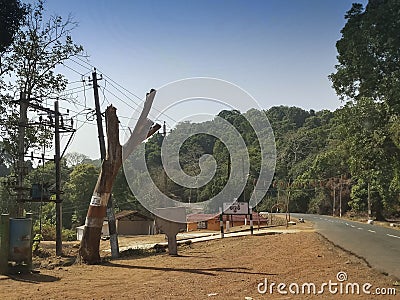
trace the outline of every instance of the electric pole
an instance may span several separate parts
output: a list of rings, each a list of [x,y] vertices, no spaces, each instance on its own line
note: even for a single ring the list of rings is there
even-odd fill
[[[367,206],[368,212],[368,220],[371,220],[372,218],[371,204],[370,193],[370,183],[368,180],[367,193],[367,204],[368,208]]]
[[[36,202],[40,200],[41,204],[43,201],[48,202],[54,201],[54,199],[43,199],[43,181],[42,183],[39,198],[35,198],[27,196],[25,191],[30,189],[24,187],[24,178],[27,173],[27,169],[25,165],[25,138],[26,128],[38,125],[47,125],[43,121],[39,115],[39,122],[28,123],[27,111],[29,107],[40,112],[46,112],[49,119],[48,126],[54,129],[54,143],[55,151],[53,159],[46,159],[43,152],[42,157],[34,157],[32,151],[30,157],[32,161],[34,158],[43,160],[43,166],[45,160],[54,161],[55,167],[55,186],[56,218],[56,253],[58,256],[62,255],[62,210],[61,187],[61,164],[60,162],[62,157],[60,149],[60,133],[74,132],[72,118],[71,121],[71,125],[65,125],[61,114],[59,111],[59,105],[58,101],[55,101],[54,106],[54,110],[44,107],[36,103],[37,99],[27,98],[26,94],[21,93],[20,100],[14,102],[20,104],[20,114],[18,126],[19,126],[18,131],[19,136],[18,143],[18,153],[17,170],[18,174],[16,190],[17,200],[17,210],[15,214],[18,217],[22,217],[24,212],[24,202]]]
[[[164,120],[163,127],[163,133],[162,133],[165,139],[166,135],[166,123]]]
[[[340,187],[339,202],[339,216],[341,219],[342,215],[342,199],[343,183],[343,175],[341,175],[340,180]]]
[[[93,73],[92,71],[92,77],[94,94],[95,104],[96,116],[98,132],[98,136],[100,148],[101,160],[103,161],[105,158],[106,152],[105,145],[103,128],[102,121],[100,105],[99,98],[98,87],[97,80],[98,82],[96,69],[95,68]]]
[[[98,134],[100,150],[101,161],[103,162],[106,157],[106,152],[104,134],[102,120],[100,105],[97,80],[98,81],[96,69],[95,68],[93,73],[92,71],[92,78],[93,84],[95,105]],[[110,243],[112,258],[119,258],[119,250],[117,233],[116,228],[116,223],[113,204],[111,194],[110,195],[107,204],[107,214],[109,230],[110,239]]]
[[[335,216],[335,210],[336,194],[336,188],[334,180],[333,182],[333,207],[332,216]]]
[[[18,142],[18,179],[17,202],[17,206],[16,217],[23,217],[24,209],[24,196],[23,187],[25,171],[25,128],[27,124],[27,112],[29,104],[29,100],[26,98],[26,94],[23,92],[21,92],[19,104],[20,106],[19,127]]]
[[[56,182],[56,242],[56,255],[61,257],[62,253],[62,211],[61,188],[61,176],[60,153],[60,121],[59,104],[56,100],[54,104],[55,118],[55,153],[54,160],[55,164]]]

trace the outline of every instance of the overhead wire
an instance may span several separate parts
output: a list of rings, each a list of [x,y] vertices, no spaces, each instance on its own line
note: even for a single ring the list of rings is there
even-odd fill
[[[102,107],[106,100],[109,105],[110,103],[106,94],[106,91],[117,100],[121,102],[128,107],[135,110],[141,105],[138,102],[127,95],[127,93],[137,99],[143,102],[143,99],[114,80],[109,76],[93,65],[79,57],[75,57],[75,59],[71,58],[70,61],[88,71],[83,73],[70,66],[63,63],[63,65],[72,71],[81,76],[81,81],[74,81],[74,83],[82,82],[82,86],[69,88],[59,95],[58,95],[61,100],[68,100],[67,96],[77,95],[83,92],[84,104],[82,104],[76,101],[72,101],[72,103],[75,107],[79,106],[85,108],[80,113],[75,111],[76,115],[75,116],[76,123],[81,122],[83,123],[75,130],[81,129],[86,124],[97,126],[88,118],[88,113],[86,113],[86,120],[83,121],[78,118],[80,114],[84,114],[85,110],[88,110],[86,92],[86,81],[84,77],[95,69],[99,71],[105,79],[104,81],[105,85],[100,87],[103,95]],[[177,124],[177,121],[154,106],[153,107],[154,109]],[[130,130],[128,125],[125,125],[120,122],[121,128],[126,135]],[[130,103],[109,89],[112,88],[130,101]],[[132,120],[132,117],[119,116],[120,119]],[[131,101],[136,107],[132,106]]]
[[[83,74],[71,67],[67,65],[63,62],[61,62],[62,65],[67,68],[81,76],[85,76]]]
[[[138,100],[143,101],[143,99],[117,82],[115,81],[109,76],[102,71],[100,69],[96,68],[103,76],[111,81],[110,85],[112,86],[123,95],[128,99],[129,99],[133,102],[138,106],[140,106],[139,104],[130,97],[129,97],[118,88],[113,85],[112,83],[113,83],[122,89],[126,92],[138,99]],[[154,110],[165,116],[167,118],[176,123],[178,123],[177,121],[159,109],[155,106],[153,106]],[[95,68],[95,66],[86,61],[85,61],[78,57],[75,57],[79,60],[84,63],[93,68]],[[78,65],[82,66],[82,63]],[[121,100],[120,97],[119,100]]]

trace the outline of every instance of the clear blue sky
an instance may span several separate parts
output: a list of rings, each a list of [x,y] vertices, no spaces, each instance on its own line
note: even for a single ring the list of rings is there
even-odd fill
[[[344,15],[354,1],[348,0],[274,0],[252,1],[231,0],[133,1],[78,0],[60,1],[51,0],[46,3],[48,12],[66,16],[69,12],[80,25],[73,33],[73,39],[83,45],[90,58],[90,62],[119,84],[141,97],[151,88],[157,88],[169,82],[187,77],[208,76],[227,80],[245,89],[266,109],[277,105],[298,106],[308,110],[335,109],[341,105],[327,77],[334,69],[337,54],[335,44],[345,23]],[[83,126],[71,146],[69,151],[78,151],[93,157],[98,157],[97,137],[94,126]],[[105,91],[106,98],[117,107],[121,115],[130,116],[132,109]],[[84,74],[89,71],[70,61],[69,66]],[[80,80],[78,73],[67,73],[70,81]],[[93,105],[92,90],[87,93],[87,105]],[[114,90],[115,95],[130,101]],[[94,144],[84,148],[81,143]],[[129,95],[134,102],[138,100]],[[112,90],[110,84],[107,89]],[[79,99],[83,99],[80,92]]]

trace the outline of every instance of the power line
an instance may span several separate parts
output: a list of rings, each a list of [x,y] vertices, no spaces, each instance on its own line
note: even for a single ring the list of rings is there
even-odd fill
[[[120,84],[115,81],[109,76],[97,68],[98,71],[103,74],[104,78],[105,77],[111,81],[110,85],[112,86],[123,95],[128,99],[129,99],[133,102],[138,106],[140,106],[137,102],[133,100],[124,93],[119,89],[112,84],[113,83],[122,89],[136,98],[141,101],[143,101],[143,99],[138,96],[134,93],[124,87]],[[160,110],[155,107],[157,106],[153,106],[154,110],[155,110],[166,117],[172,121],[176,123],[178,123],[177,121]],[[95,68],[93,65],[85,61],[78,57],[75,57],[79,60],[93,68]],[[126,104],[125,100],[122,102]],[[132,108],[134,108],[132,106],[128,105]],[[108,89],[107,91],[111,93]],[[122,101],[119,97],[118,99]]]
[[[78,71],[62,62],[61,63],[62,65],[67,68],[74,72],[83,77],[84,75]]]
[[[78,89],[82,89],[84,87],[80,86],[76,86],[78,87],[75,87],[63,90],[62,92],[66,92],[71,91]]]
[[[69,60],[84,68],[89,70],[88,74],[90,71],[92,70],[86,66],[85,66],[80,63],[76,61],[72,58],[69,59]],[[76,57],[77,59],[81,61],[86,63],[85,61],[78,57]],[[94,67],[95,66],[90,65],[93,69]],[[87,74],[86,72],[85,76]]]
[[[133,109],[137,109],[136,108],[127,102],[116,95],[112,92],[106,88],[103,89],[105,90],[111,94],[113,96],[129,107]]]
[[[71,84],[80,83],[83,81],[81,80],[76,80],[78,81],[67,82],[67,85]]]

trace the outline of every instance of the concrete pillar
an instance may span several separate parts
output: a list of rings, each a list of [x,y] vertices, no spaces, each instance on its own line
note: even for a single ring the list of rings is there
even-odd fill
[[[177,242],[176,235],[181,231],[186,230],[186,213],[185,208],[181,207],[173,207],[169,208],[160,208],[156,210],[155,222],[158,228],[166,234],[168,238],[168,245],[169,255],[178,255],[177,250]]]

